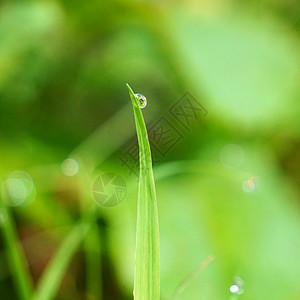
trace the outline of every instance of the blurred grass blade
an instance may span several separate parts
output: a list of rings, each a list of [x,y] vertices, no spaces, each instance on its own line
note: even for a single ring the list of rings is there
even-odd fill
[[[206,258],[206,259],[202,261],[196,269],[185,278],[177,288],[174,293],[170,299],[171,300],[172,300],[182,293],[191,283],[199,274],[201,272],[216,258],[212,255],[211,255]]]
[[[46,268],[39,283],[34,299],[37,300],[50,300],[55,298],[56,294],[61,283],[64,275],[73,256],[88,232],[94,219],[94,210],[87,212],[82,218],[73,228],[62,243],[50,262]]]
[[[95,219],[87,236],[84,240],[83,247],[85,254],[85,262],[86,276],[85,274],[86,290],[88,295],[93,295],[93,299],[102,300],[102,287],[103,283],[102,278],[102,247],[101,249],[102,242],[101,237],[104,233],[100,231],[96,218]]]
[[[20,300],[31,300],[32,290],[32,282],[26,259],[22,248],[19,241],[13,218],[9,210],[6,206],[0,198],[0,208],[1,216],[0,214],[1,221],[0,219],[1,224],[0,224],[7,255],[10,266],[11,271],[18,295]]]
[[[127,84],[130,96],[132,101],[135,119],[137,134],[139,145],[140,166],[139,187],[138,191],[137,210],[136,245],[135,269],[134,290],[134,300],[158,300],[160,297],[160,270],[159,247],[159,236],[158,215],[156,193],[152,165],[151,152],[146,128],[140,107],[138,105],[137,101],[133,92],[129,85]]]

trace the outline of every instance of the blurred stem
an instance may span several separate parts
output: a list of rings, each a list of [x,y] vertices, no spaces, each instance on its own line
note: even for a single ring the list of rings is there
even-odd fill
[[[95,212],[95,207],[93,206],[92,208],[87,210],[87,211],[73,228],[61,244],[59,248],[49,263],[44,272],[38,286],[34,299],[37,300],[49,300],[54,299],[62,280],[65,273],[73,256],[90,229]]]
[[[215,257],[212,255],[211,255],[206,258],[206,259],[202,261],[196,269],[186,277],[178,287],[173,294],[170,299],[171,300],[175,298],[183,292],[191,283],[204,269],[208,265],[213,261]]]
[[[10,211],[8,207],[4,204],[2,199],[0,199],[1,227],[3,235],[3,238],[10,267],[16,289],[20,300],[30,300],[33,288],[32,287],[32,281],[28,266],[22,246],[20,244],[14,220]]]
[[[81,170],[80,174],[79,179],[81,185],[82,193],[80,204],[80,208],[83,215],[86,210],[87,203],[91,203],[94,208],[95,212],[90,219],[91,225],[89,232],[85,238],[83,242],[83,246],[86,272],[85,281],[87,294],[98,300],[102,300],[102,275],[101,252],[102,254],[100,233],[97,222],[98,222],[99,215],[96,204],[91,199],[90,191],[86,187],[91,187],[90,175],[85,164],[81,164]]]
[[[167,162],[156,167],[155,173],[156,175],[156,179],[159,180],[186,173],[191,173],[207,175],[219,177],[225,180],[229,180],[233,181],[237,183],[246,178],[250,178],[251,174],[247,172],[239,170],[235,170],[233,171],[226,169],[221,165],[216,163],[207,162],[195,160],[183,160],[179,161]]]
[[[126,105],[119,110],[108,120],[97,129],[89,136],[82,142],[71,152],[69,157],[73,157],[79,159],[85,167],[85,171],[88,177],[94,170],[100,164],[115,151],[124,143],[129,139],[132,134],[133,126],[128,120],[128,116],[131,111],[131,107]],[[118,136],[118,139],[110,139],[113,135]],[[122,135],[119,135],[120,127],[122,128]]]
[[[94,223],[88,235],[85,240],[84,245],[85,256],[86,268],[86,287],[88,295],[92,295],[95,299],[100,300],[102,299],[102,290],[101,257],[101,241],[99,237],[100,233],[98,229],[98,226]]]

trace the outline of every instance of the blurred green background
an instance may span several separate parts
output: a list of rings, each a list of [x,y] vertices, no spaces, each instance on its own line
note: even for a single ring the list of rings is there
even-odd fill
[[[136,141],[133,113],[125,82],[129,82],[133,89],[147,97],[148,105],[143,111],[146,122],[149,126],[164,116],[181,135],[181,140],[163,155],[158,153],[154,168],[159,206],[161,250],[161,295],[163,300],[190,299],[295,300],[300,298],[300,92],[300,4],[296,0],[146,1],[76,1],[0,1],[0,155],[1,203],[0,214],[0,299],[25,299],[18,278],[15,261],[24,254],[33,289],[37,289],[48,264],[70,232],[75,232],[72,240],[66,242],[70,259],[60,277],[51,275],[50,282],[56,278],[60,284],[51,299],[123,300],[132,298],[134,264],[137,178],[120,159]],[[114,208],[105,208],[95,202],[92,193],[94,180],[106,172],[120,175],[127,182],[126,200]],[[187,129],[171,115],[170,109],[188,91],[209,113],[201,116]],[[183,292],[171,298],[178,285],[211,253],[216,259],[194,278]],[[77,227],[90,209],[95,213],[85,221],[86,229],[77,234]],[[231,293],[236,282],[241,295]]]

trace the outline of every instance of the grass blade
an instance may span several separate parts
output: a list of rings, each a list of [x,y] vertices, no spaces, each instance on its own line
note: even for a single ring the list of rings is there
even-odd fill
[[[19,241],[17,232],[13,218],[10,211],[2,201],[0,198],[0,208],[1,216],[0,214],[1,221],[0,219],[1,224],[0,224],[7,255],[16,288],[20,300],[30,300],[31,298],[33,288],[32,285],[32,281],[25,256],[22,248]]]
[[[158,215],[156,193],[152,165],[151,152],[146,128],[140,107],[138,105],[137,101],[133,92],[129,85],[127,85],[132,102],[134,112],[137,135],[139,144],[140,166],[139,187],[138,191],[137,212],[136,243],[135,271],[134,288],[134,300],[158,300],[160,297],[160,270],[159,247],[159,236]]]
[[[185,278],[177,288],[174,293],[170,299],[171,300],[172,300],[182,293],[191,283],[199,274],[201,272],[214,260],[214,256],[213,255],[209,255],[204,261],[203,260],[200,264],[196,269]]]
[[[70,262],[76,251],[87,234],[89,230],[94,219],[94,210],[87,212],[81,219],[73,228],[62,243],[45,270],[40,281],[35,295],[34,300],[50,300],[55,298],[57,292],[66,271]]]

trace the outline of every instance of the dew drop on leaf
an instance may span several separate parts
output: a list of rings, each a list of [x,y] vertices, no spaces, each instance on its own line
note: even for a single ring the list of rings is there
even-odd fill
[[[141,94],[135,94],[135,96],[137,100],[138,104],[140,108],[143,108],[147,106],[147,100],[145,96]]]
[[[244,292],[243,288],[244,284],[244,281],[239,277],[235,277],[235,283],[231,285],[230,284],[229,290],[231,294],[233,294],[238,295],[238,296],[243,294]]]

